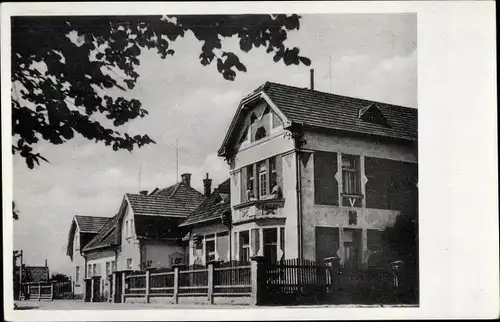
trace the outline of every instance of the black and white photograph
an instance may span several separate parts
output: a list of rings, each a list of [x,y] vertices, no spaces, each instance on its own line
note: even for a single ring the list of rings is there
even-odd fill
[[[419,67],[421,63],[418,12],[409,10],[381,12],[296,12],[178,13],[167,8],[153,13],[75,14],[13,14],[8,17],[9,39],[10,71],[7,105],[11,120],[3,118],[2,127],[9,121],[8,144],[2,148],[11,160],[12,193],[7,201],[12,207],[12,247],[3,257],[12,255],[10,293],[13,312],[30,313],[47,311],[170,310],[183,312],[224,309],[228,312],[267,308],[391,308],[420,309],[422,301],[422,245],[428,235],[422,233],[421,217],[435,218],[443,230],[448,229],[437,213],[422,212],[422,193],[430,179],[419,180],[422,172],[440,171],[419,158],[424,145],[419,138],[423,128],[430,129],[418,114],[431,108],[420,101]],[[432,129],[434,135],[447,129]]]

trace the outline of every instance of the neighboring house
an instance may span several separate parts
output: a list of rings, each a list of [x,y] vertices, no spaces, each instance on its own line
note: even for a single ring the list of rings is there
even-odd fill
[[[83,296],[84,290],[84,278],[86,277],[85,260],[82,254],[83,249],[97,234],[105,224],[109,221],[110,217],[99,217],[75,215],[71,224],[68,238],[67,253],[71,260],[73,265],[71,276],[74,283],[74,292],[77,297]]]
[[[177,226],[204,200],[205,196],[190,186],[190,174],[183,174],[181,182],[161,190],[157,189],[150,195],[145,190],[138,194],[125,194],[118,212],[83,249],[83,253],[86,259],[87,277],[100,276],[101,280],[99,293],[105,298],[109,295],[110,275],[114,270],[139,270],[152,267],[168,267],[176,263],[184,263],[186,260],[185,245],[182,241],[182,230]]]
[[[226,159],[230,166],[232,218],[233,254],[235,259],[245,260],[254,255],[263,255],[269,259],[298,258],[321,261],[328,257],[339,256],[343,265],[365,267],[370,254],[380,248],[381,231],[395,222],[396,216],[402,213],[416,214],[418,207],[417,110],[409,108],[267,82],[241,101],[218,154]]]
[[[189,259],[188,265],[201,265],[205,266],[208,262],[213,260],[225,262],[231,260],[231,240],[229,230],[231,212],[230,199],[230,179],[227,179],[211,192],[211,179],[209,179],[207,173],[207,178],[203,180],[204,184],[204,192],[207,197],[188,217],[188,218],[178,226],[189,230],[188,234],[183,238],[189,241],[188,253]]]

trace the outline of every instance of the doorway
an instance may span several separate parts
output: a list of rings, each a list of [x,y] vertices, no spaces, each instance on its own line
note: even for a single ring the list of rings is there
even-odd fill
[[[361,268],[361,256],[362,252],[361,235],[361,229],[349,229],[345,228],[343,231],[344,261],[344,266],[350,268],[358,269]]]

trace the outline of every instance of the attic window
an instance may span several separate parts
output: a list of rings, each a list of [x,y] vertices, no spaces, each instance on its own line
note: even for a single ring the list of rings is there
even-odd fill
[[[373,103],[371,105],[364,107],[359,110],[358,116],[361,120],[374,124],[380,125],[386,127],[390,127],[385,117],[377,105]]]
[[[258,128],[255,135],[255,141],[257,141],[265,137],[266,137],[266,129],[262,126]]]

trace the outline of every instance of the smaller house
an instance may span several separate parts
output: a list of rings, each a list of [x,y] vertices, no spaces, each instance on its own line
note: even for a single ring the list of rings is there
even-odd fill
[[[146,190],[138,194],[125,194],[118,213],[107,222],[98,233],[83,249],[83,253],[86,263],[86,278],[99,277],[98,294],[105,299],[111,294],[111,275],[112,271],[137,270],[148,268],[169,267],[174,264],[186,262],[185,246],[182,240],[182,231],[178,226],[205,198],[203,194],[191,187],[190,174],[186,173],[181,175],[182,181],[163,189],[156,189],[149,195]]]
[[[208,173],[207,177],[204,181],[204,187],[206,198],[188,217],[184,222],[178,226],[189,230],[183,239],[189,242],[188,251],[189,265],[201,265],[205,266],[208,262],[213,260],[222,261],[231,261],[231,247],[230,224],[231,216],[230,193],[230,179],[226,180],[210,193],[212,180],[208,178]]]
[[[83,249],[98,233],[106,223],[111,219],[108,217],[86,216],[79,215],[75,215],[71,223],[68,237],[67,252],[67,256],[69,256],[73,264],[74,269],[71,275],[72,279],[74,282],[74,293],[77,298],[83,296],[84,290],[83,281],[86,275],[85,265],[86,261],[82,254]]]

